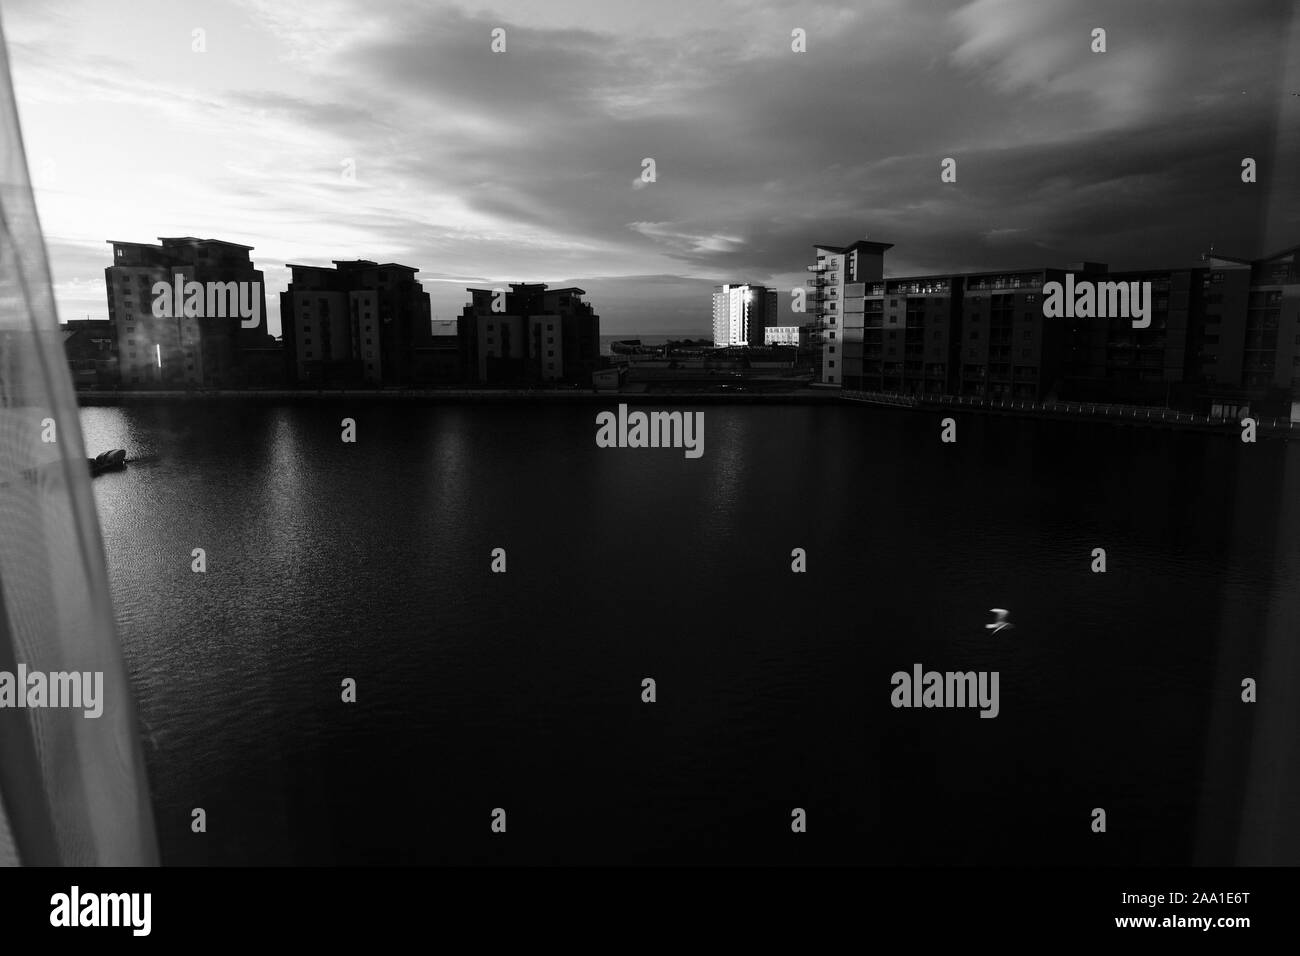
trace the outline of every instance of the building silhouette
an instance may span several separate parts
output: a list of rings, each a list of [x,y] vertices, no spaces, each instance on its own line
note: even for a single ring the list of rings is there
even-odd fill
[[[1169,406],[1232,418],[1250,407],[1264,414],[1289,415],[1300,396],[1300,282],[1296,246],[1255,261],[1208,254],[1200,266],[1112,273],[1104,263],[1088,262],[1053,268],[883,278],[883,254],[889,244],[859,242],[847,247],[817,246],[808,302],[823,353],[817,381],[856,390],[956,395],[994,399],[1059,399]],[[1130,317],[1046,318],[1043,313],[1044,285],[1063,281],[1068,273],[1085,282],[1151,282],[1150,327],[1135,328]]]
[[[109,321],[115,333],[119,383],[129,386],[236,386],[248,383],[242,350],[266,345],[265,285],[262,272],[254,267],[249,254],[253,247],[217,240],[182,237],[159,239],[159,245],[108,240],[113,247],[113,264],[105,268]],[[238,314],[217,315],[206,298],[199,315],[154,316],[155,283],[200,282],[204,283],[249,283],[243,291],[256,297],[257,326],[245,328]]]
[[[516,283],[505,289],[468,289],[472,300],[465,305],[457,326],[465,381],[482,384],[536,384],[565,382],[589,386],[599,365],[599,319],[590,304],[583,300],[584,290],[571,287],[550,290],[546,284]]]
[[[369,260],[334,260],[333,267],[288,264],[292,280],[281,296],[281,326],[287,381],[296,384],[325,385],[329,384],[410,385],[416,382],[416,350],[432,344],[430,298],[416,278],[417,268],[394,263],[379,264]]]
[[[117,339],[113,323],[108,320],[69,320],[62,325],[64,351],[68,359],[74,387],[96,386],[100,387],[116,385],[118,381]]]

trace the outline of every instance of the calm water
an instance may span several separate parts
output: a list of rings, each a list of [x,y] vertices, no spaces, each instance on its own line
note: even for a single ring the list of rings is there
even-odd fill
[[[934,416],[859,407],[705,407],[705,457],[687,461],[679,451],[596,449],[593,406],[228,405],[83,409],[89,453],[120,446],[144,461],[95,481],[122,638],[138,693],[164,863],[675,862],[1072,863],[1296,862],[1294,704],[1279,703],[1294,668],[1300,552],[1300,446],[1076,424],[963,419],[957,445],[941,445]],[[990,721],[973,710],[891,708],[890,675],[918,661],[930,670],[1000,670],[1000,716]],[[1010,609],[1014,630],[988,637],[992,606]],[[1261,703],[1239,702],[1241,677],[1260,678]],[[359,443],[340,443],[340,418],[357,418]],[[808,834],[790,833],[791,807],[808,810]],[[808,574],[790,573],[791,548],[808,550]],[[1090,573],[1092,548],[1107,548],[1109,573]],[[190,833],[190,808],[207,810],[208,833]],[[1107,834],[1089,832],[1092,807],[1107,809]],[[490,833],[492,808],[507,809],[508,834]],[[507,549],[508,573],[490,574],[490,551]],[[342,678],[358,681],[358,703],[340,703]],[[658,703],[640,702],[645,676],[658,681]],[[206,549],[208,573],[190,572],[193,548]]]

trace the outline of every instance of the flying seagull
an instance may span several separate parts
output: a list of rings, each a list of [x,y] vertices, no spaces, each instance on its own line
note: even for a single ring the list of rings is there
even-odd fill
[[[985,625],[985,629],[990,629],[994,635],[1004,629],[1012,628],[1014,625],[1007,623],[1006,619],[1009,613],[1007,609],[991,608],[990,612],[996,614],[996,620],[992,623]]]

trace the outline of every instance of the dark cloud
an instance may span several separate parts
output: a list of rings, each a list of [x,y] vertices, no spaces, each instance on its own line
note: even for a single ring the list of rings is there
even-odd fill
[[[753,4],[733,22],[673,22],[654,34],[609,28],[545,29],[509,16],[418,4],[356,8],[367,28],[301,67],[310,82],[305,89],[230,92],[223,108],[278,132],[286,145],[309,140],[327,152],[296,158],[279,176],[231,178],[231,192],[283,216],[285,242],[298,232],[310,246],[312,215],[346,223],[358,244],[322,256],[398,259],[438,276],[483,275],[573,283],[586,287],[609,328],[708,326],[711,285],[724,281],[799,283],[813,243],[870,238],[896,243],[885,261],[891,273],[1054,265],[1085,258],[1130,267],[1189,262],[1209,244],[1247,256],[1300,241],[1294,209],[1300,207],[1295,136],[1300,102],[1280,86],[1289,66],[1292,4],[1270,0],[1157,0],[1074,3],[1063,0],[976,0],[956,7],[938,0],[866,0],[861,4]],[[307,168],[324,178],[337,169],[331,150],[357,159],[365,185],[353,209],[320,191],[288,188]],[[464,291],[430,282],[436,313],[454,314]],[[789,52],[789,28],[809,24],[808,53]],[[1259,183],[1240,183],[1240,160],[1259,160]],[[958,183],[940,183],[942,158],[958,160]],[[637,183],[645,156],[656,160],[657,183]],[[507,29],[507,53],[489,52],[494,27]],[[1094,27],[1107,29],[1107,53],[1089,50]]]

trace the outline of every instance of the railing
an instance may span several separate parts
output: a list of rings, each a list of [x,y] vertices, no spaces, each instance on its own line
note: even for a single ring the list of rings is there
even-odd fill
[[[1239,421],[1235,419],[1193,414],[1165,408],[1097,403],[1069,402],[1040,402],[1024,399],[903,392],[841,389],[841,396],[849,400],[914,407],[920,405],[965,407],[994,410],[1053,413],[1136,421],[1164,422],[1174,424],[1239,426]],[[1256,418],[1258,426],[1292,433],[1300,429],[1300,423],[1282,418]]]

